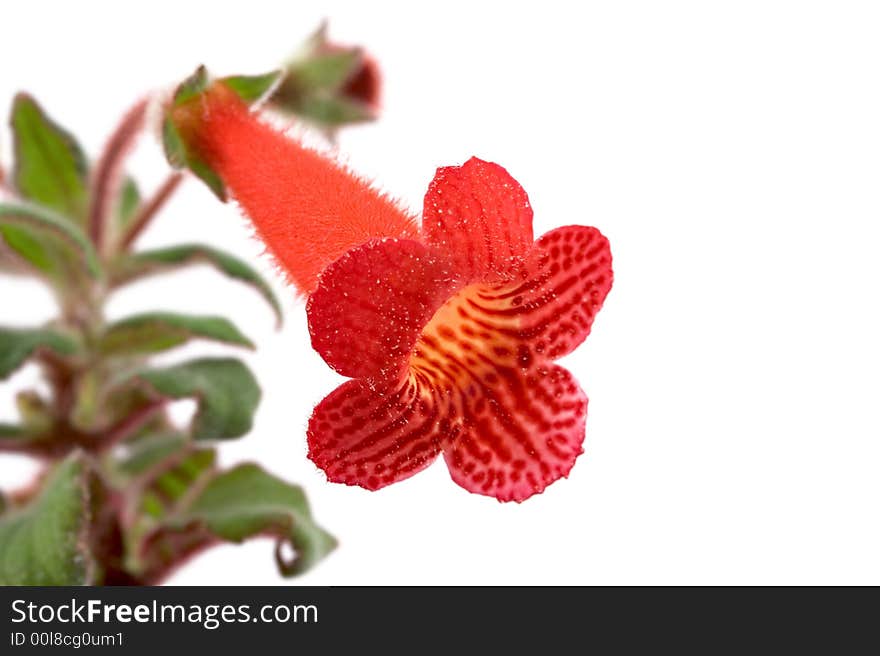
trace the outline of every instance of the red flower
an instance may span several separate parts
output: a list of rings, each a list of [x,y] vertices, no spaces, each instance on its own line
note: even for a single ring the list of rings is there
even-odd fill
[[[552,363],[584,341],[612,283],[611,256],[607,240],[594,228],[571,226],[555,229],[533,243],[531,206],[521,186],[500,166],[473,158],[463,166],[439,169],[425,199],[421,240],[390,238],[371,241],[352,249],[324,270],[307,306],[313,346],[333,369],[352,379],[319,403],[308,425],[309,456],[333,481],[375,489],[402,480],[426,467],[442,452],[454,481],[469,491],[521,502],[569,472],[583,445],[587,398],[568,371]]]
[[[174,109],[173,122],[196,154],[220,176],[300,291],[310,295],[307,308],[312,345],[333,369],[351,378],[317,405],[308,427],[309,457],[334,481],[374,490],[416,474],[443,452],[454,481],[468,490],[505,501],[526,499],[569,472],[582,448],[588,399],[568,371],[552,362],[576,348],[586,337],[613,281],[609,243],[594,227],[559,227],[533,242],[532,211],[525,191],[502,167],[473,158],[461,167],[440,168],[426,195],[421,230],[407,213],[342,167],[291,140],[255,116],[219,83],[191,104]]]

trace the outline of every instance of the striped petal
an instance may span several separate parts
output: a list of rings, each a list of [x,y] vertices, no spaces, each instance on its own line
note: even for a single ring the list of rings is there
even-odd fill
[[[488,282],[506,279],[521,263],[532,244],[532,211],[526,192],[500,165],[472,158],[461,167],[447,167],[438,169],[425,197],[424,203],[422,233],[425,241],[446,254],[453,262],[456,269],[472,281]]]
[[[480,295],[477,308],[491,321],[507,326],[516,325],[515,334],[521,349],[526,349],[537,358],[554,360],[574,350],[589,334],[593,321],[612,285],[613,278],[611,253],[608,241],[595,227],[567,226],[548,232],[536,242],[518,276],[521,282],[514,285],[499,286]]]
[[[308,301],[307,310],[313,347],[333,369],[347,377],[371,377],[383,380],[396,380],[422,328],[458,285],[445,264],[433,256],[426,245],[411,240],[387,239],[367,243],[352,249],[332,264],[321,274],[318,286]]]
[[[309,458],[324,471],[330,481],[375,490],[408,477],[427,467],[445,447],[450,445],[460,430],[460,421],[448,396],[435,393],[431,388],[420,383],[416,377],[404,376],[402,382],[378,390],[362,379],[348,381],[334,391],[317,406],[309,423],[308,432]]]
[[[463,398],[463,430],[444,455],[452,478],[457,484],[472,492],[494,497],[500,501],[522,501],[542,491],[550,484],[569,473],[576,459],[583,451],[587,398],[570,373],[557,365],[547,364],[525,370],[514,367],[497,369],[494,376],[482,382]]]
[[[503,501],[522,501],[568,473],[581,449],[583,439],[587,400],[569,372],[547,361],[524,335],[519,325],[523,317],[504,313],[513,306],[510,297],[487,302],[484,297],[499,293],[505,287],[476,284],[461,290],[442,306],[423,330],[409,361],[409,374],[449,400],[462,427],[446,450],[445,457],[453,478],[458,484],[473,492],[493,496]]]

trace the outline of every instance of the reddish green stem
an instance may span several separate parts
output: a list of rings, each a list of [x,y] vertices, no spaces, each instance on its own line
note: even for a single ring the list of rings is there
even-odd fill
[[[92,183],[91,203],[89,213],[89,234],[97,250],[101,252],[103,247],[108,217],[111,212],[122,173],[123,161],[144,125],[148,101],[144,99],[135,104],[118,125],[108,142],[93,174]]]

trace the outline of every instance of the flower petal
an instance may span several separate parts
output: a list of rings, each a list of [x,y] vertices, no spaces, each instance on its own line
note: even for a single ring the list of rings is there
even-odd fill
[[[464,429],[444,454],[453,481],[471,492],[495,497],[500,501],[522,501],[542,491],[550,484],[569,473],[576,459],[583,451],[587,398],[570,373],[558,365],[544,364],[527,371],[514,367],[496,369],[493,375],[483,377],[478,386],[465,395],[463,409]]]
[[[444,263],[433,256],[425,245],[411,240],[388,239],[369,242],[348,251],[321,273],[318,286],[308,301],[307,310],[313,347],[333,369],[348,377],[377,377],[383,380],[396,380],[422,328],[458,285]]]
[[[499,286],[489,292],[481,293],[478,300],[479,310],[496,324],[515,322],[517,339],[538,358],[553,360],[573,351],[589,334],[594,317],[601,307],[612,285],[613,278],[611,253],[608,241],[595,227],[567,226],[548,232],[536,242],[519,275],[521,282],[515,285]]]
[[[452,260],[457,270],[468,276],[469,280],[487,282],[505,279],[520,263],[533,243],[532,224],[532,210],[526,193],[504,168],[496,164],[472,158],[460,167],[447,167],[438,169],[425,197],[422,232],[426,242],[446,253]]]
[[[308,426],[309,458],[324,471],[330,481],[360,486],[370,490],[375,490],[408,477],[427,467],[455,437],[461,429],[449,397],[435,394],[412,377],[404,376],[402,382],[380,389],[373,388],[363,379],[346,382],[327,397],[316,407]]]

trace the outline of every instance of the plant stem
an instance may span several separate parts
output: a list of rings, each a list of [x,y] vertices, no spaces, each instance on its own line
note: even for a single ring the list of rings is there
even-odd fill
[[[99,253],[103,251],[106,224],[116,195],[116,188],[121,177],[124,158],[133,145],[145,122],[148,100],[144,99],[136,103],[123,118],[110,138],[95,168],[92,180],[91,205],[89,211],[89,235]]]
[[[97,441],[97,448],[102,451],[106,451],[135,434],[141,428],[158,415],[167,403],[167,399],[157,399],[146,404],[118,422],[107,430]]]
[[[149,200],[143,205],[133,221],[131,226],[119,245],[119,249],[123,251],[128,250],[137,239],[153,218],[173,194],[182,181],[183,175],[180,171],[170,174]]]

